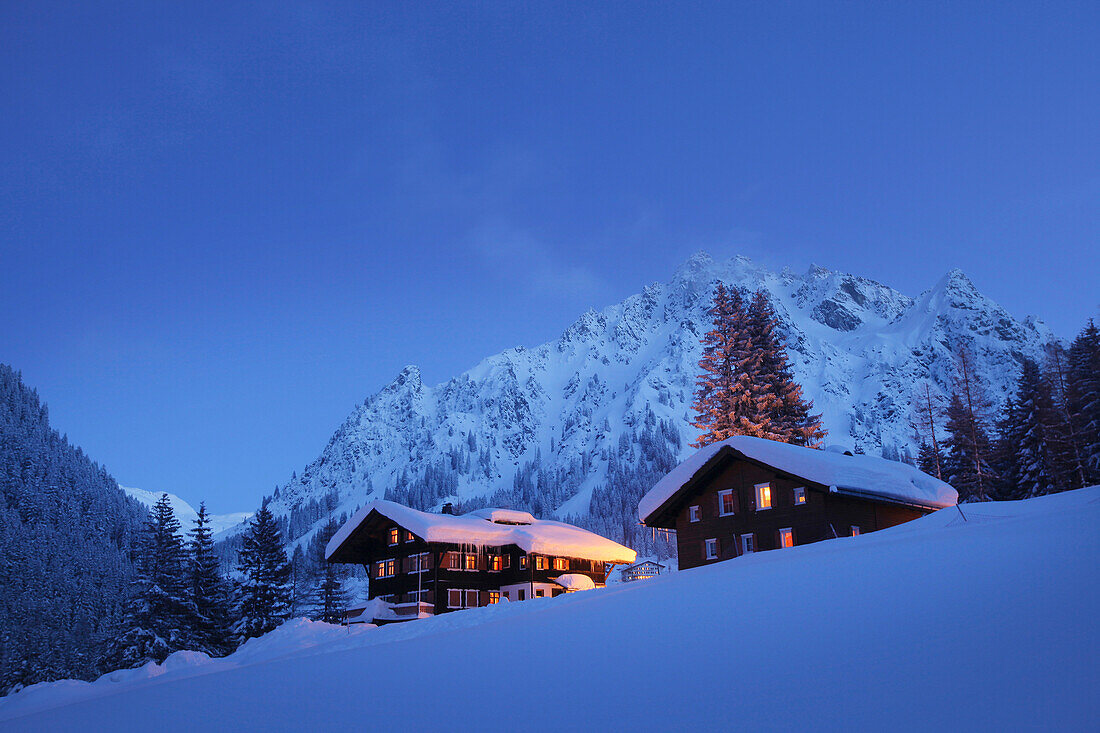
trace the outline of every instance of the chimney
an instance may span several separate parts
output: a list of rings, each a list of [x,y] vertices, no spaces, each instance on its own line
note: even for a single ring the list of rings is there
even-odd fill
[[[452,503],[448,502],[443,504],[441,510],[441,514],[450,515],[454,515],[454,509]]]

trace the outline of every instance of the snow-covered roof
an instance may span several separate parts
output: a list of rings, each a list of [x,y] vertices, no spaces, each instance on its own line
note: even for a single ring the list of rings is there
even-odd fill
[[[729,448],[746,457],[807,481],[823,485],[839,492],[871,495],[932,508],[941,508],[954,505],[958,498],[957,492],[949,485],[907,464],[874,456],[860,454],[852,455],[803,447],[750,436],[736,436],[703,447],[680,464],[659,481],[639,502],[638,515],[643,522],[664,504],[714,458],[723,448]]]
[[[378,500],[362,508],[341,527],[326,546],[326,558],[330,558],[372,512],[377,512],[426,542],[433,542],[487,546],[517,545],[525,552],[587,559],[604,562],[631,563],[636,559],[635,551],[606,538],[572,525],[556,521],[536,519],[528,513],[497,509],[485,509],[463,515],[436,514],[420,511],[387,500]],[[518,519],[524,520],[523,524],[514,523]]]
[[[537,520],[530,513],[516,510],[495,508],[484,508],[467,513],[467,516],[473,516],[482,518],[494,523],[504,524],[527,525],[532,524]]]
[[[592,590],[596,587],[594,581],[587,575],[576,573],[568,573],[559,576],[553,580],[557,584],[570,591],[575,591]]]

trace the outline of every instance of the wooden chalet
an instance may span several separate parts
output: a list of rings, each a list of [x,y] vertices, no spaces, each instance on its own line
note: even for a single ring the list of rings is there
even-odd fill
[[[635,551],[593,533],[565,523],[535,519],[530,513],[501,509],[483,509],[462,515],[425,513],[389,501],[378,500],[358,511],[333,537],[325,550],[328,562],[362,564],[369,574],[369,599],[385,601],[385,613],[374,613],[375,621],[386,622],[511,601],[554,596],[567,591],[604,586],[609,565],[634,563]]]
[[[639,517],[645,526],[676,531],[680,570],[760,551],[782,548],[887,528],[957,503],[957,493],[951,486],[909,465],[867,455],[854,455],[841,449],[818,450],[747,436],[738,436],[702,448],[678,466],[649,491],[639,503]]]
[[[622,582],[631,582],[639,580],[647,579],[658,576],[667,569],[665,565],[652,561],[645,561],[620,569],[620,578]]]

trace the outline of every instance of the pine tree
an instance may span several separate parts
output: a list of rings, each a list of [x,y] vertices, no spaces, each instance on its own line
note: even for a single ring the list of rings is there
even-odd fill
[[[172,652],[190,647],[195,616],[194,607],[189,600],[185,577],[183,542],[180,533],[180,524],[173,511],[167,494],[163,494],[151,510],[139,550],[134,594],[122,625],[123,631],[103,660],[103,670],[137,667],[151,661],[161,662]]]
[[[241,590],[241,617],[235,629],[242,640],[262,635],[272,630],[289,617],[290,607],[290,568],[277,522],[265,503],[250,522],[239,556],[240,560],[239,569],[244,578]]]
[[[988,399],[985,395],[974,371],[972,357],[964,348],[956,353],[956,369],[955,388],[946,412],[947,418],[946,428],[950,435],[946,442],[945,453],[947,479],[959,492],[961,498],[983,501],[987,500],[991,485],[989,458],[990,443],[986,423],[989,407]]]
[[[736,412],[733,402],[738,367],[744,356],[745,316],[742,297],[736,289],[729,291],[720,281],[715,288],[712,305],[708,312],[712,321],[712,327],[702,340],[703,355],[699,363],[701,373],[698,379],[693,408],[697,416],[692,425],[703,432],[693,445],[699,447],[723,440],[733,435],[731,424]]]
[[[232,651],[232,613],[229,587],[219,570],[219,561],[212,536],[208,515],[203,501],[200,505],[193,527],[189,533],[190,539],[188,546],[188,589],[195,608],[196,624],[194,631],[195,649],[214,656],[222,656]]]
[[[1066,350],[1060,343],[1048,345],[1045,378],[1048,387],[1052,410],[1050,439],[1055,480],[1062,490],[1080,488],[1086,485],[1087,477],[1080,427],[1072,414],[1071,405],[1072,397],[1071,378]]]
[[[946,480],[958,491],[961,501],[985,501],[987,497],[990,469],[988,464],[989,440],[984,427],[958,394],[952,394],[946,412],[947,421],[946,428],[948,434],[945,443],[944,469]]]
[[[339,564],[327,562],[324,555],[329,539],[338,531],[340,525],[331,519],[318,533],[315,549],[316,558],[320,564],[319,580],[313,617],[317,620],[335,624],[341,622],[347,606],[346,593],[343,586],[346,576],[346,570]]]
[[[1026,498],[1026,492],[1022,490],[1019,475],[1019,463],[1014,428],[1018,421],[1018,411],[1013,397],[1009,396],[996,426],[996,438],[991,442],[990,455],[990,463],[995,477],[991,491],[992,497],[997,500],[1016,500]]]
[[[1010,421],[1007,426],[1007,435],[1009,446],[1013,447],[1013,468],[1019,489],[1017,493],[1027,498],[1055,492],[1051,443],[1050,417],[1053,411],[1050,397],[1037,365],[1032,359],[1024,359]]]
[[[917,435],[920,446],[920,454],[918,464],[921,470],[942,480],[943,476],[942,465],[942,453],[939,439],[943,435],[937,436],[937,423],[942,412],[942,399],[932,388],[928,381],[924,381],[918,388],[912,403],[912,416],[911,423]]]
[[[811,415],[812,402],[803,399],[801,388],[793,379],[785,349],[777,331],[777,319],[764,291],[757,292],[747,310],[740,292],[718,282],[709,314],[714,322],[702,342],[704,347],[694,404],[696,419],[693,425],[703,432],[693,446],[700,447],[738,435],[747,435],[815,447],[826,436],[819,415]]]
[[[752,382],[762,385],[755,396],[755,410],[762,427],[762,437],[803,446],[817,447],[824,440],[826,433],[819,416],[811,413],[813,401],[803,399],[801,386],[794,380],[785,348],[777,329],[778,319],[765,292],[760,290],[755,293],[747,314],[747,323],[751,370],[744,370]]]
[[[1082,457],[1086,474],[1086,483],[1090,485],[1100,483],[1100,328],[1091,319],[1070,347],[1067,392],[1068,408],[1080,441]]]
[[[917,463],[917,467],[923,472],[941,479],[942,481],[942,468],[943,458],[938,448],[928,443],[921,441],[919,445]]]

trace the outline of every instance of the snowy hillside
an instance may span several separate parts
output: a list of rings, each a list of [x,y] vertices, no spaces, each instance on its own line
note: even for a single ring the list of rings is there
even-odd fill
[[[814,266],[808,273],[772,272],[741,257],[718,263],[702,252],[688,260],[668,283],[655,283],[617,305],[583,314],[558,340],[533,348],[515,348],[489,358],[465,373],[435,387],[423,384],[417,367],[407,366],[390,385],[364,401],[335,433],[320,457],[278,490],[272,510],[290,519],[291,538],[303,536],[331,511],[348,512],[382,495],[425,510],[455,496],[472,506],[486,502],[590,521],[592,528],[628,542],[636,499],[686,452],[697,433],[690,425],[692,396],[711,294],[717,280],[751,290],[766,289],[778,314],[796,374],[829,429],[828,442],[891,456],[912,452],[909,404],[915,383],[929,376],[945,391],[951,382],[953,350],[963,345],[975,352],[982,377],[996,396],[1008,393],[1024,354],[1038,357],[1052,335],[1040,321],[1015,319],[978,292],[964,274],[956,270],[915,299],[876,282]],[[605,496],[593,492],[612,483]]]
[[[176,495],[168,493],[169,501],[176,517],[180,521],[182,534],[186,535],[190,531],[197,516],[197,510],[184,500]],[[252,512],[238,512],[229,514],[213,515],[208,515],[212,532],[216,535],[221,532],[244,522],[251,518]],[[158,492],[119,485],[120,489],[146,507],[151,508],[161,497],[165,492]]]
[[[1100,549],[1100,486],[1018,502],[987,503],[946,510],[884,531],[758,554],[649,580],[563,596],[468,610],[400,625],[350,630],[299,620],[248,643],[227,659],[212,661],[190,652],[177,652],[162,665],[109,674],[92,684],[68,681],[42,684],[0,700],[0,730],[193,731],[197,718],[219,729],[286,731],[360,728],[434,730],[442,726],[459,730],[724,730],[733,726],[749,730],[1089,730],[1100,717],[1100,670],[1094,661],[1100,649],[1100,579],[1094,563]],[[448,684],[418,684],[442,672]]]

